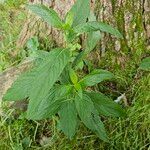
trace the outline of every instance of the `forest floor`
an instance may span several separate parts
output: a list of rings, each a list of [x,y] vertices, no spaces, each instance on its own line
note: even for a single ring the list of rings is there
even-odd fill
[[[123,102],[121,102],[125,104],[127,112],[127,118],[108,118],[104,119],[104,123],[108,133],[110,139],[110,143],[106,143],[98,139],[98,137],[87,129],[81,125],[75,137],[72,141],[68,140],[63,134],[57,131],[54,118],[53,121],[48,121],[46,120],[38,122],[30,121],[24,118],[23,114],[20,115],[20,112],[14,114],[16,110],[7,108],[5,104],[3,105],[4,114],[0,116],[0,150],[22,150],[26,149],[35,150],[70,150],[74,149],[79,150],[150,150],[150,81],[150,74],[144,71],[140,71],[138,68],[143,56],[150,54],[146,49],[145,51],[145,46],[141,46],[139,50],[143,52],[137,55],[137,54],[133,52],[129,56],[126,52],[123,56],[129,58],[125,65],[123,69],[117,64],[111,62],[117,58],[117,54],[110,50],[106,51],[105,57],[102,58],[99,63],[99,68],[103,68],[107,69],[111,71],[116,75],[117,79],[116,81],[104,83],[98,88],[107,94],[108,91],[113,99],[117,99],[118,96],[125,93],[125,98]],[[26,14],[20,6],[24,1],[14,2],[16,1],[10,1],[4,5],[0,5],[0,72],[17,64],[27,56],[27,52],[26,48],[18,49],[15,43],[21,30],[23,23],[26,18]],[[44,44],[49,47],[50,43],[46,42],[40,45],[42,49]]]

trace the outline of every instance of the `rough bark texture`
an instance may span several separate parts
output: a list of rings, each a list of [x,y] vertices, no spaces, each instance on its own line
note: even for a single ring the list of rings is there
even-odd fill
[[[150,1],[148,0],[97,0],[95,1],[91,0],[91,6],[95,11],[95,13],[99,21],[100,20],[106,22],[116,27],[121,31],[124,36],[124,40],[117,40],[109,35],[104,35],[104,37],[99,44],[98,50],[101,55],[105,54],[106,49],[110,49],[118,52],[122,51],[127,53],[134,52],[138,54],[141,53],[140,47],[144,47],[148,50],[150,47]],[[29,13],[28,18],[25,24],[17,42],[18,46],[23,46],[29,38],[38,33],[39,36],[52,36],[55,41],[55,38],[58,44],[62,44],[63,41],[62,36],[58,31],[51,28],[47,26],[47,24],[42,22],[37,18]],[[46,5],[55,9],[59,14],[63,18],[66,13],[71,7],[74,3],[75,0],[30,0],[30,3],[42,3]],[[0,75],[0,86],[1,84],[0,93],[0,99],[5,92],[16,78],[19,73],[27,69],[23,66],[22,68],[20,65],[20,69],[16,68],[13,68]],[[119,53],[116,59],[120,63],[124,66],[127,58],[122,54],[124,53]]]

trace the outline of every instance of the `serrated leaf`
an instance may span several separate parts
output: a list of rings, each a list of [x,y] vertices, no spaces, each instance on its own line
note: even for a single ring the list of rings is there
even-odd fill
[[[93,21],[91,22],[84,23],[80,25],[79,25],[74,28],[74,31],[79,34],[86,33],[87,33],[100,30],[101,31],[109,33],[119,38],[123,38],[123,37],[119,31],[111,26],[105,23]]]
[[[116,103],[112,100],[103,94],[98,92],[86,92],[86,94],[90,97],[93,102],[95,107],[101,115],[108,116],[118,117],[122,117],[126,115],[124,110],[122,109],[120,105]]]
[[[79,117],[80,117],[82,122],[90,129],[97,134],[99,138],[107,142],[108,140],[106,132],[103,124],[98,115],[98,113],[95,108],[94,105],[89,96],[85,95],[84,94],[82,100],[80,97],[76,97],[75,101],[77,112],[78,110]]]
[[[36,4],[32,5],[27,5],[27,8],[40,17],[51,26],[61,29],[63,28],[63,23],[56,12],[52,9],[45,6],[43,5]]]
[[[148,58],[143,59],[139,67],[139,68],[143,70],[150,71],[150,57],[146,57]]]
[[[30,89],[30,93],[29,97],[30,99],[28,109],[28,114],[27,114],[29,118],[33,115],[40,102],[41,101],[47,96],[49,91],[58,79],[70,59],[70,52],[68,49],[64,49],[60,48],[61,49],[58,49],[51,51],[49,57],[47,57],[45,61],[38,67],[35,68],[36,75],[33,80],[32,84],[32,88]]]
[[[74,101],[70,99],[70,100],[67,101],[63,103],[59,112],[60,120],[59,119],[59,124],[60,128],[69,139],[73,139],[71,138],[75,135],[76,131],[78,118],[77,117],[77,112],[75,106]]]
[[[62,103],[66,98],[66,97],[69,93],[71,89],[71,86],[64,85],[60,85],[53,87],[49,92],[49,94],[43,98],[40,102],[36,101],[34,103],[36,106],[33,113],[32,107],[29,107],[27,111],[28,113],[28,114],[27,118],[30,119],[35,120],[39,120],[43,119],[50,118],[57,113]],[[32,115],[29,115],[31,111],[32,111]],[[31,105],[30,103],[29,101],[29,105]],[[38,106],[37,104],[38,102]]]
[[[82,23],[86,22],[87,17],[88,18],[90,11],[90,0],[77,0],[76,2],[71,9],[70,11],[70,13],[71,11],[74,16],[72,27],[73,25],[74,27]]]
[[[69,61],[70,55],[70,53],[68,49],[64,49],[60,48],[61,49],[55,49],[48,53],[46,53],[47,55],[46,57],[45,54],[42,56],[41,57],[42,61],[39,62],[41,63],[37,63],[37,66],[29,71],[30,72],[25,73],[18,77],[18,78],[13,84],[10,89],[9,88],[7,92],[4,96],[3,99],[6,101],[16,101],[21,100],[28,97],[33,99],[33,103],[34,103],[34,99],[35,97],[36,101],[41,97],[46,95],[60,75],[66,65]]]
[[[31,86],[34,78],[36,76],[36,72],[34,70],[36,69],[32,69],[29,71],[24,73],[17,78],[17,79],[7,91],[3,98],[4,101],[19,101],[29,97],[30,93]],[[37,52],[36,58],[34,60],[34,66],[36,67],[40,65],[41,63],[45,62],[45,61],[49,56],[49,52],[41,51],[37,51],[36,54]]]
[[[92,86],[101,82],[107,80],[114,78],[114,76],[111,72],[104,70],[98,69],[91,72],[91,73],[87,75],[79,82],[83,87]]]

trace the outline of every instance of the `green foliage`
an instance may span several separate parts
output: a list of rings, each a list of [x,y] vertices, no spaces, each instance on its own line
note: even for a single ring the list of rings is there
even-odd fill
[[[93,71],[92,72],[84,77],[80,82],[80,83],[83,87],[92,86],[93,86],[101,82],[106,80],[111,79],[115,76],[114,75],[108,71],[99,69]]]
[[[115,116],[119,117],[124,116],[124,112],[118,105],[108,98],[100,93],[90,93],[86,90],[89,86],[93,86],[103,81],[108,80],[114,78],[113,74],[108,71],[98,69],[94,70],[90,73],[84,77],[78,73],[78,64],[82,63],[82,61],[88,53],[93,50],[97,43],[100,38],[100,31],[106,32],[116,36],[117,37],[122,37],[119,31],[104,23],[96,22],[96,19],[92,20],[89,16],[90,10],[90,0],[77,0],[77,1],[70,11],[68,12],[64,23],[55,11],[42,5],[28,5],[27,8],[40,17],[50,25],[59,29],[61,29],[64,34],[65,43],[65,47],[52,50],[48,53],[46,52],[42,52],[37,50],[37,56],[35,59],[35,64],[31,70],[22,75],[16,80],[12,86],[7,92],[3,99],[6,101],[17,101],[22,100],[27,98],[29,101],[27,112],[27,118],[33,120],[38,120],[50,118],[50,119],[57,114],[59,117],[58,122],[58,126],[71,140],[76,133],[76,129],[80,120],[90,129],[97,134],[99,138],[107,142],[108,142],[108,138],[103,124],[98,115]],[[88,33],[88,37],[86,42],[85,50],[79,52],[82,46],[77,43],[80,34],[84,33]],[[38,47],[37,40],[33,39],[28,43],[28,48],[36,49]],[[92,22],[86,22],[87,18]]]
[[[71,138],[75,135],[77,127],[78,120],[77,113],[75,106],[74,100],[73,99],[69,99],[69,100],[63,103],[60,109],[59,114],[60,119],[59,122],[60,129],[64,132],[64,134],[68,136],[68,138],[73,139]]]
[[[90,11],[90,0],[77,0],[75,4],[69,12],[70,14],[70,11],[73,15],[73,21],[72,25],[73,27],[86,22],[87,17],[88,18]]]
[[[35,101],[35,100],[33,101],[32,99],[30,100],[28,109],[27,114],[28,119],[40,120],[43,119],[50,118],[55,114],[57,113],[62,103],[65,99],[67,95],[70,91],[71,87],[70,86],[63,85],[54,87],[49,91],[48,95],[47,95],[40,100],[42,101]]]
[[[40,17],[50,25],[54,27],[59,28],[61,29],[63,25],[63,24],[57,13],[52,9],[50,8],[45,7],[47,6],[41,5],[28,5],[27,8],[29,9],[34,13]]]
[[[73,84],[76,84],[78,82],[78,78],[74,70],[72,69],[69,70],[70,78]]]
[[[90,22],[89,22],[76,26],[74,29],[76,33],[81,34],[85,32],[86,33],[100,30],[101,31],[109,33],[119,38],[123,38],[119,31],[116,29],[107,24],[100,22],[92,21]]]
[[[92,92],[87,92],[86,94],[90,97],[94,104],[96,109],[97,109],[100,115],[109,116],[117,117],[121,116],[125,116],[125,112],[123,110],[119,105],[103,94],[102,93]]]
[[[139,67],[139,68],[143,70],[150,71],[150,57],[146,57],[148,58],[143,59]]]
[[[98,135],[100,139],[105,140],[103,141],[108,141],[104,126],[100,119],[100,118],[97,111],[94,106],[93,102],[92,101],[87,95],[83,95],[83,96],[82,100],[80,97],[76,97],[76,100],[75,101],[77,110],[82,122],[90,129]]]

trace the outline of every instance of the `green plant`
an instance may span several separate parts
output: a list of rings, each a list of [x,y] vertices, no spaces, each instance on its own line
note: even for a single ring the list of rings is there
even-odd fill
[[[57,114],[58,128],[64,132],[70,139],[74,136],[78,125],[80,120],[90,129],[97,134],[99,138],[105,141],[108,141],[107,135],[103,124],[100,118],[100,115],[116,117],[124,116],[125,114],[124,110],[120,106],[114,102],[109,98],[103,94],[99,92],[92,91],[92,88],[88,88],[93,86],[103,81],[112,79],[114,76],[111,72],[104,70],[100,69],[96,69],[84,76],[79,74],[78,70],[82,68],[83,60],[87,54],[88,54],[93,50],[100,38],[100,31],[109,33],[117,37],[122,38],[122,36],[119,31],[104,23],[95,21],[95,19],[92,13],[90,15],[90,0],[77,0],[77,1],[70,11],[66,14],[65,20],[61,20],[58,15],[55,11],[42,5],[29,5],[26,7],[39,16],[50,25],[54,27],[63,31],[64,35],[65,42],[64,47],[54,49],[49,52],[37,51],[34,66],[31,70],[21,75],[14,83],[4,96],[3,99],[6,101],[18,101],[23,99],[28,98],[29,102],[27,112],[27,119],[38,120],[50,118]],[[87,33],[87,40],[84,45],[86,45],[84,50],[80,52],[81,46],[78,42],[78,37],[83,33]],[[87,23],[87,19],[89,20]]]
[[[144,58],[140,64],[139,69],[143,70],[148,71],[150,70],[150,57],[146,57],[148,58]]]

